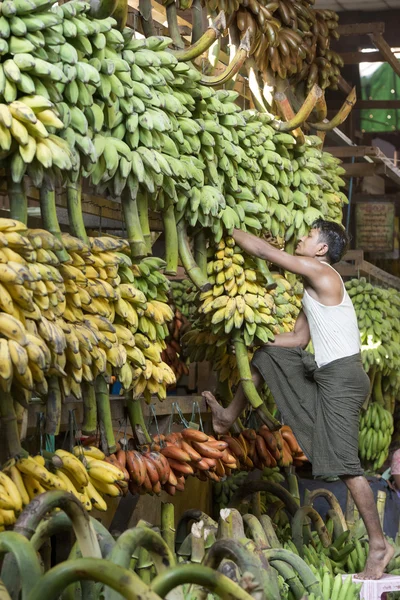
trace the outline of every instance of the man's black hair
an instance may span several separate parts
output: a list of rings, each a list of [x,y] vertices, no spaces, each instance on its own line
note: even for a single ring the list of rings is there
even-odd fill
[[[349,237],[346,231],[342,225],[336,222],[322,219],[318,219],[312,224],[312,228],[320,230],[320,240],[327,244],[328,248],[326,256],[331,264],[338,263],[346,251],[349,243]]]

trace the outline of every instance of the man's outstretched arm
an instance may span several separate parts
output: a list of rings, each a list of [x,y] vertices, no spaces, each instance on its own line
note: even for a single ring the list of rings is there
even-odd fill
[[[308,344],[310,340],[310,333],[308,321],[303,309],[299,314],[294,327],[293,331],[276,335],[274,341],[266,344],[268,346],[276,346],[288,348],[293,348],[300,347],[304,349]]]
[[[270,262],[290,272],[306,277],[311,280],[318,277],[323,267],[319,262],[311,258],[305,257],[294,256],[283,251],[279,250],[264,240],[256,236],[242,231],[238,229],[234,229],[232,236],[240,247],[247,253]]]

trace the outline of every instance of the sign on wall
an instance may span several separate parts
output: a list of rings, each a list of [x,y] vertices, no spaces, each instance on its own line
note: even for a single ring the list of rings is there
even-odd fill
[[[356,204],[356,249],[362,249],[367,252],[391,252],[394,248],[394,231],[395,209],[394,203],[388,202],[361,202]]]

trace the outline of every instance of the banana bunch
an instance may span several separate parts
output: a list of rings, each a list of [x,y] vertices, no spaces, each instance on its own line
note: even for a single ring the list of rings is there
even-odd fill
[[[387,458],[394,428],[393,425],[393,418],[390,412],[376,402],[371,402],[366,411],[361,414],[360,422],[359,445],[359,454],[361,459],[368,464],[372,464],[372,470],[376,471],[383,465]]]
[[[166,347],[162,353],[162,360],[173,370],[177,383],[182,376],[183,375],[189,375],[189,369],[183,358],[183,353],[181,343],[182,327],[188,328],[190,325],[189,321],[183,316],[179,309],[172,306],[172,310],[174,311],[174,318],[169,324],[169,335],[166,341]]]
[[[259,69],[264,72],[269,69],[283,79],[289,78],[295,85],[305,80],[308,90],[316,82],[324,89],[328,87],[336,89],[343,61],[339,55],[330,49],[331,40],[338,40],[338,15],[332,10],[316,10],[311,7],[312,3],[307,0],[298,0],[294,2],[287,0],[266,1],[260,0],[235,0],[231,2],[224,0],[207,0],[206,5],[211,15],[222,10],[233,17],[239,30],[243,34],[250,31],[252,38],[251,54],[254,58]]]
[[[187,279],[180,281],[171,281],[170,283],[172,299],[174,304],[180,311],[184,317],[189,318],[193,316],[195,311],[195,301],[197,290],[191,281]]]
[[[323,598],[328,598],[334,600],[339,600],[343,599],[356,600],[360,599],[360,592],[363,584],[353,582],[353,578],[351,574],[344,578],[340,572],[334,577],[326,566],[319,569],[313,566],[311,568],[320,584],[322,590]]]

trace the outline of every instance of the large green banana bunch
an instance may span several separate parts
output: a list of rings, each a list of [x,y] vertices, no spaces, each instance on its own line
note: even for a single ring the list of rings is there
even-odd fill
[[[171,281],[170,288],[171,286],[171,293],[173,302],[183,315],[188,318],[194,316],[195,310],[195,302],[197,291],[191,281],[187,279],[180,281]]]
[[[360,419],[359,448],[360,459],[368,466],[371,465],[373,471],[375,472],[383,465],[387,458],[391,441],[393,430],[393,417],[389,411],[375,401],[369,404],[367,411],[363,412]]]

